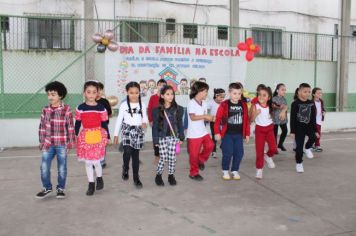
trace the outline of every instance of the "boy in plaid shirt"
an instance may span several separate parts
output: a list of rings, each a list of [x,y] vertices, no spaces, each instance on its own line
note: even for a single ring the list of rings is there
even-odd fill
[[[47,94],[49,105],[43,108],[40,120],[39,131],[39,140],[40,144],[39,147],[42,152],[41,175],[43,190],[36,195],[37,198],[44,198],[52,193],[52,188],[50,172],[52,159],[56,156],[57,157],[58,179],[58,184],[56,188],[57,192],[57,198],[65,198],[65,192],[64,194],[67,172],[67,155],[68,149],[73,148],[75,144],[75,134],[71,109],[68,105],[65,105],[62,101],[65,97],[67,93],[66,87],[60,82],[55,81],[46,85],[45,90]]]

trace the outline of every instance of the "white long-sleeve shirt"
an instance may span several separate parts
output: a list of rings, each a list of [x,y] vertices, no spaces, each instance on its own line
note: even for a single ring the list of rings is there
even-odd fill
[[[148,124],[148,121],[145,102],[144,104],[143,101],[141,104],[142,106],[140,111],[140,107],[139,103],[130,103],[130,104],[132,115],[129,112],[129,108],[127,102],[125,102],[120,105],[118,116],[116,123],[114,132],[114,136],[118,136],[119,133],[122,125],[122,123],[124,123],[131,126],[140,126],[144,123]]]

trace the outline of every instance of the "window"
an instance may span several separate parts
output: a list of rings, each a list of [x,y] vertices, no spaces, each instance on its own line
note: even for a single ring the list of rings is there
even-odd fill
[[[195,24],[184,24],[183,27],[183,38],[195,38],[193,39],[197,38],[198,30],[198,26]]]
[[[176,20],[172,18],[167,18],[166,21],[166,32],[175,32],[175,24]]]
[[[29,49],[69,49],[74,50],[74,24],[72,20],[47,19],[39,19],[29,18],[28,21]]]
[[[218,39],[227,40],[228,38],[228,27],[226,26],[218,26]]]
[[[158,23],[145,22],[131,21],[123,21],[123,23],[121,27],[120,28],[120,41],[125,42],[147,42],[158,43],[159,41],[158,32],[159,34],[159,27]]]
[[[1,28],[1,32],[5,32],[3,31],[8,32],[9,30],[9,17],[7,17],[1,16],[0,18]]]
[[[261,50],[259,54],[256,55],[262,56],[281,57],[282,55],[282,30],[268,29],[257,28],[253,28],[252,31],[252,36],[254,39],[255,43],[260,45],[261,46]]]

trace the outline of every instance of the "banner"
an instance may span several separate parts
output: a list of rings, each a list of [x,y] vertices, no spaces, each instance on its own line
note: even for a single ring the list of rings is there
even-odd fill
[[[227,90],[229,83],[238,81],[244,85],[247,65],[245,58],[245,52],[240,51],[236,48],[224,47],[208,47],[196,45],[150,44],[144,43],[128,43],[121,44],[116,52],[111,52],[107,50],[105,53],[105,91],[107,96],[113,95],[119,97],[120,101],[126,97],[125,85],[131,81],[135,81],[140,84],[142,101],[148,104],[149,97],[157,92],[156,87],[156,83],[159,79],[163,79],[175,89],[177,103],[185,107],[189,98],[190,87],[194,82],[199,80],[209,84],[209,97],[212,97],[214,88],[222,88]]]

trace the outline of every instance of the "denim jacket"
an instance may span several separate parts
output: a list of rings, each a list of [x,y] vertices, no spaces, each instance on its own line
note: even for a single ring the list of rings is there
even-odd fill
[[[152,112],[153,120],[152,133],[153,141],[154,145],[159,143],[159,138],[163,138],[169,136],[173,136],[171,132],[170,131],[170,127],[164,115],[163,122],[163,126],[161,126],[160,121],[161,121],[159,115],[159,108],[155,108]],[[174,130],[176,137],[182,141],[184,140],[183,117],[183,108],[180,106],[178,106],[178,109],[171,108],[165,109],[166,112],[172,126]],[[178,112],[177,116],[176,112]]]

